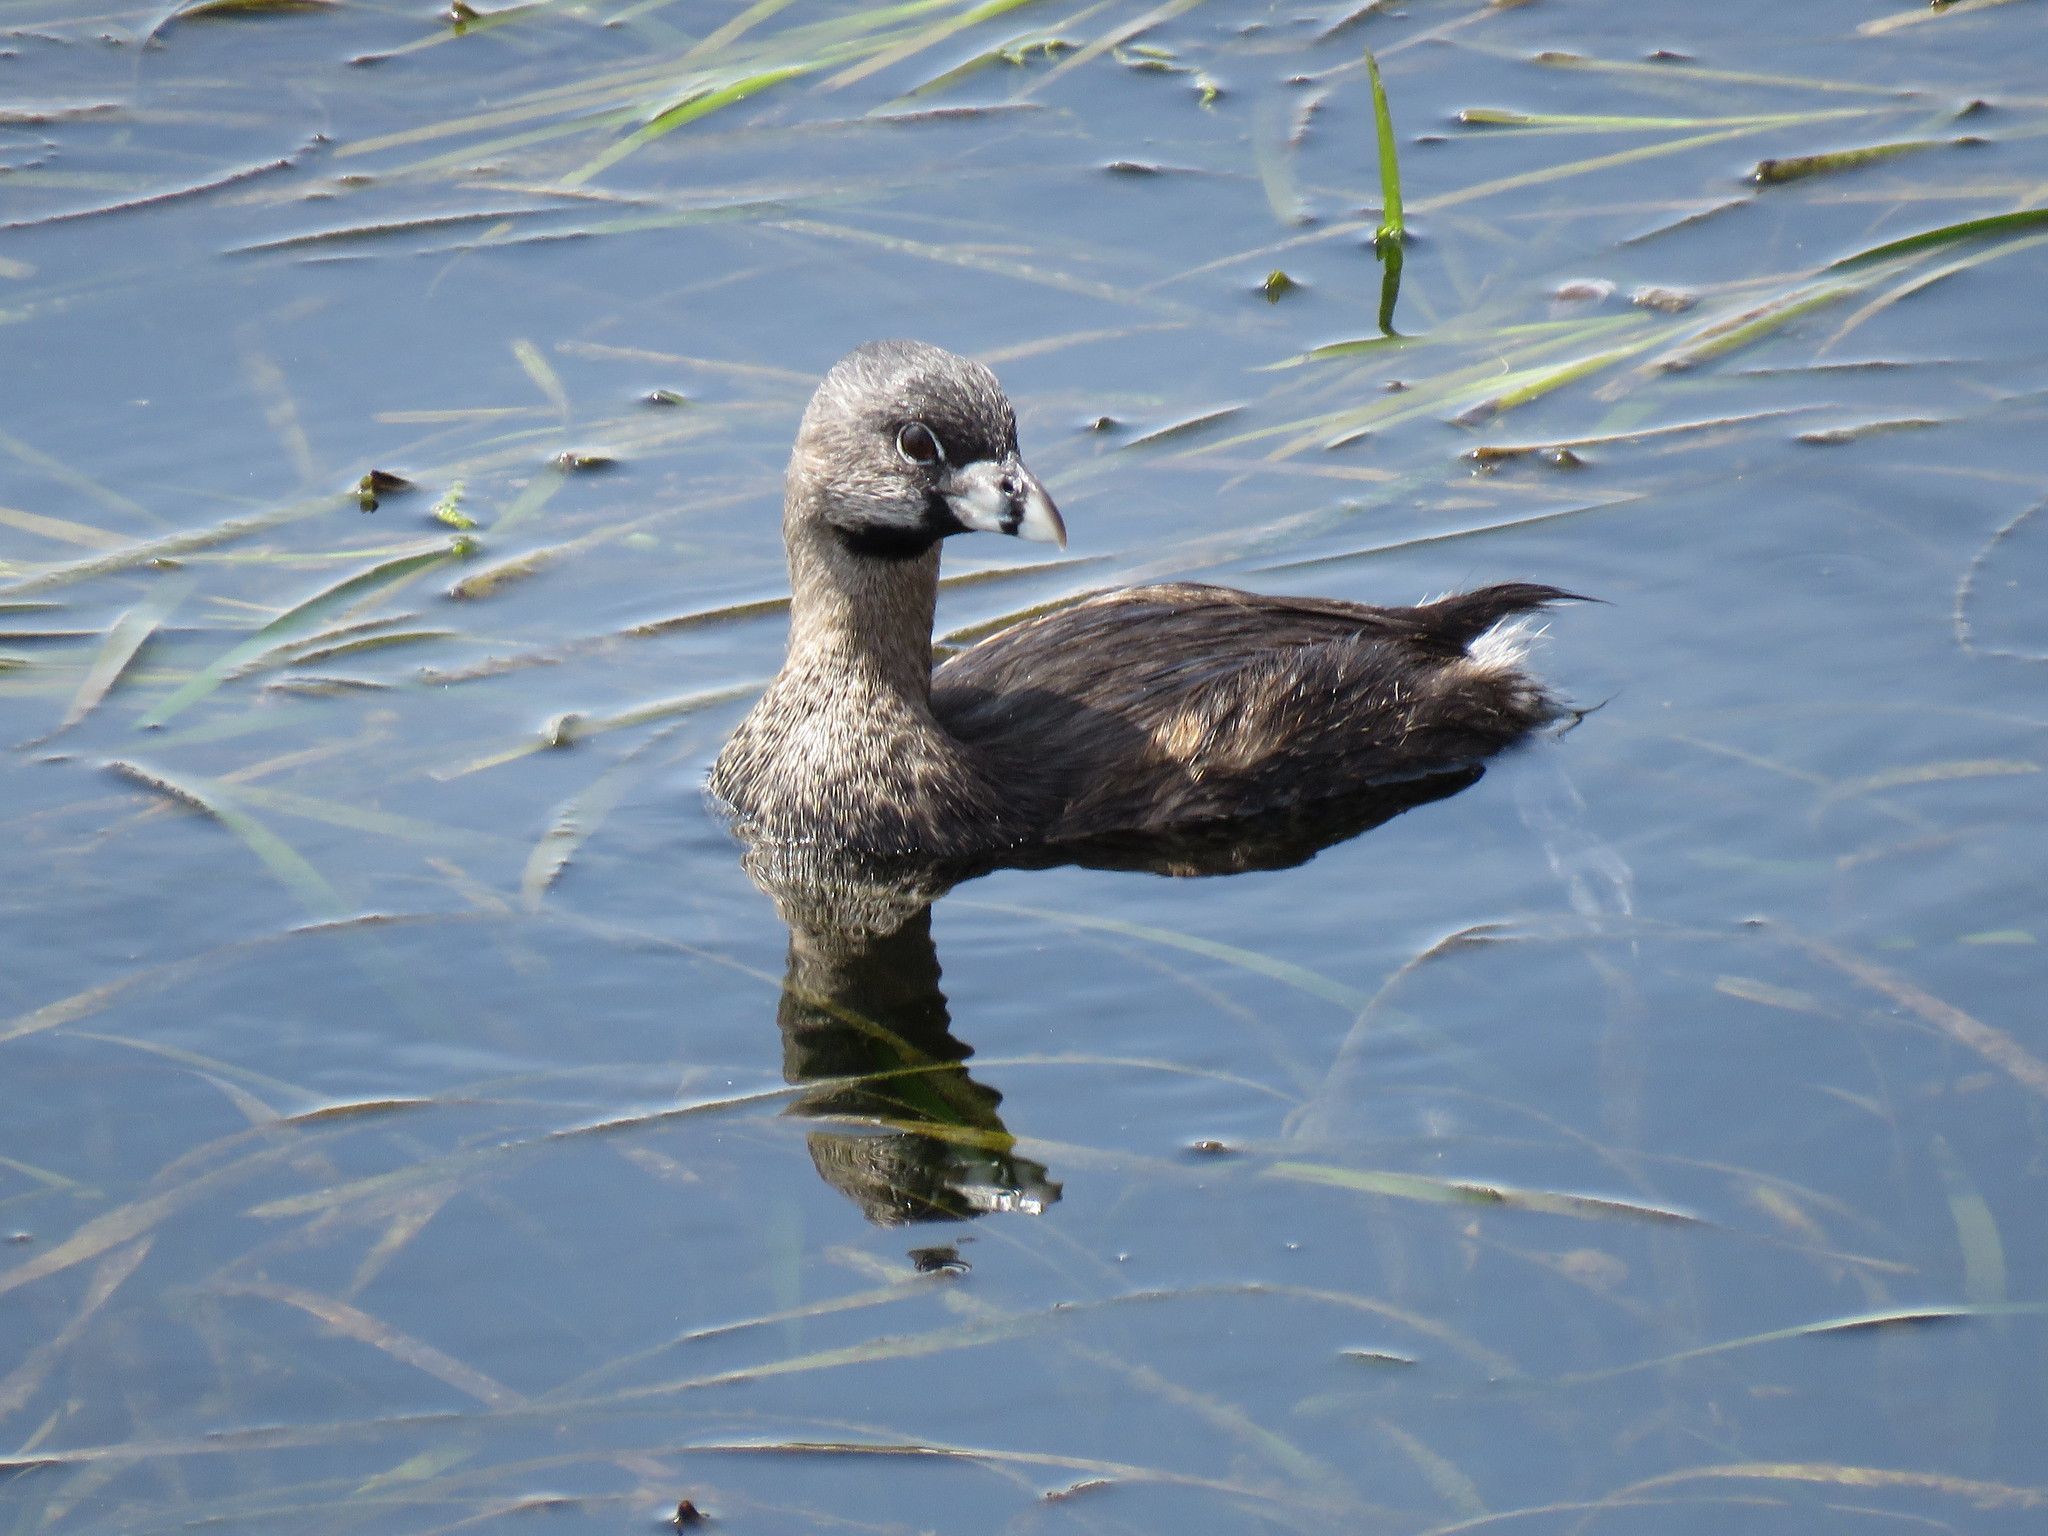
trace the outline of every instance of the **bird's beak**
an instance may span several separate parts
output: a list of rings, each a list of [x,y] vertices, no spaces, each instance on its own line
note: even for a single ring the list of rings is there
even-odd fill
[[[940,489],[960,524],[966,529],[1015,535],[1065,547],[1066,532],[1058,510],[1040,482],[1014,455],[1001,460],[984,460],[950,471]]]

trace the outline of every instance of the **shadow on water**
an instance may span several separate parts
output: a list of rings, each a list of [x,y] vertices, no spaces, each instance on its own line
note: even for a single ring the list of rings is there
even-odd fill
[[[810,1132],[808,1146],[820,1176],[878,1224],[967,1219],[995,1212],[1041,1214],[1062,1192],[1042,1164],[1020,1155],[999,1113],[1002,1094],[974,1079],[965,1065],[974,1048],[954,1035],[932,928],[932,908],[952,887],[1000,865],[956,866],[900,860],[882,863],[800,849],[754,849],[742,861],[789,928],[788,966],[777,1011],[786,1081],[806,1088],[787,1113],[855,1126]],[[1000,866],[1041,869],[1066,865],[1177,877],[1215,876],[1290,869],[1413,808],[1459,793],[1483,776],[1476,768],[1380,786],[1258,819],[1098,841],[1056,850],[1020,850]]]

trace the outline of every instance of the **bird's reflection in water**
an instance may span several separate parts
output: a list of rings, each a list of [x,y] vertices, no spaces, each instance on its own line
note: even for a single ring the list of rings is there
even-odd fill
[[[790,926],[788,965],[778,1010],[786,1081],[817,1086],[794,1101],[789,1112],[825,1121],[806,1138],[817,1172],[878,1224],[963,1219],[1002,1209],[1036,1213],[1060,1197],[1042,1164],[1018,1155],[998,1111],[1002,1095],[972,1078],[964,1065],[973,1049],[953,1035],[931,928],[931,899],[912,884],[893,902],[889,886],[871,887],[848,908],[849,883],[834,882],[838,902],[818,900],[823,892],[771,888]]]
[[[966,1070],[973,1048],[954,1035],[932,932],[932,904],[956,883],[998,866],[988,861],[971,867],[859,860],[806,848],[753,847],[743,859],[749,874],[774,900],[790,932],[787,969],[778,1011],[787,1082],[811,1086],[788,1111],[818,1121],[807,1142],[819,1174],[879,1225],[968,1219],[996,1211],[1041,1212],[1061,1196],[1045,1165],[1020,1154],[1000,1114],[1001,1095]],[[1187,877],[1289,868],[1416,805],[1460,791],[1481,776],[1478,769],[1370,789],[1289,815],[1158,837],[1129,837],[1086,847],[1018,851],[1001,865],[1042,868],[1068,864]]]

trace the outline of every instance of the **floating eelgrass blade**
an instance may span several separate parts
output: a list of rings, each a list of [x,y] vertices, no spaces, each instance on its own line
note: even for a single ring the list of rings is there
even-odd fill
[[[1863,422],[1848,426],[1814,429],[1799,433],[1796,440],[1809,445],[1840,445],[1876,436],[1943,425],[1944,421],[1938,418],[1895,418]]]
[[[1964,271],[2037,248],[2048,241],[2048,233],[2042,233],[1969,252],[1930,270],[1914,272],[1866,303],[1845,319],[1816,349],[1816,357],[1824,356],[1869,319],[1903,300]]]
[[[1365,55],[1373,107],[1382,198],[1382,218],[1375,235],[1374,246],[1383,268],[1378,324],[1384,336],[1394,336],[1393,316],[1398,297],[1404,254],[1405,220],[1396,144],[1390,109],[1383,81],[1374,55],[1368,50]]]
[[[576,548],[574,543],[540,547],[490,564],[459,579],[447,589],[447,597],[463,600],[478,600],[492,595],[502,588],[534,575]]]
[[[1949,140],[1926,140],[1904,141],[1808,155],[1759,160],[1749,179],[1758,186],[1780,185],[1819,176],[1847,171],[1929,149],[1973,144],[1980,141],[1968,138]]]
[[[584,843],[596,831],[634,783],[650,750],[673,736],[683,723],[679,721],[639,742],[593,782],[560,807],[549,828],[530,853],[521,874],[521,898],[528,911],[538,911],[546,895]]]
[[[288,639],[298,637],[335,612],[381,594],[423,572],[467,556],[475,550],[474,540],[459,536],[433,548],[387,561],[316,593],[263,626],[251,638],[235,646],[148,712],[138,723],[145,728],[160,726],[219,687],[236,669]]]
[[[823,82],[820,89],[834,91],[857,82],[939,44],[955,34],[1027,4],[1032,0],[986,0],[981,4],[946,18],[897,44],[841,71]]]
[[[1120,22],[1109,31],[1085,45],[1050,71],[1029,90],[1048,84],[1114,50],[1130,40],[1199,5],[1202,0],[1165,0],[1162,4],[1127,22]]]
[[[2006,1303],[1993,1305],[1962,1304],[1888,1309],[1805,1323],[1695,1347],[1659,1357],[1603,1369],[1569,1374],[1558,1379],[1559,1384],[1579,1385],[1770,1344],[1803,1338],[1895,1328],[1921,1327],[1977,1317],[2040,1316],[2048,1313],[2048,1303]]]
[[[1897,974],[1849,952],[1797,931],[1771,925],[1790,944],[1862,985],[1877,992],[1978,1055],[2040,1098],[2048,1098],[2048,1064],[2010,1035],[1996,1029]]]
[[[774,226],[788,232],[863,245],[1000,276],[1126,307],[1142,300],[1128,288],[1079,276],[964,242],[942,243],[909,239],[861,227],[793,217]],[[1182,312],[1154,299],[1151,307],[1179,316]]]
[[[1732,975],[1723,975],[1716,978],[1713,990],[1724,995],[1785,1011],[1832,1018],[1835,1012],[1811,993],[1769,983],[1756,978]]]
[[[380,1205],[395,1199],[405,1199],[486,1166],[515,1167],[567,1139],[615,1134],[696,1117],[783,1103],[817,1085],[776,1085],[751,1091],[734,1092],[716,1099],[695,1101],[507,1140],[495,1140],[426,1158],[396,1170],[343,1181],[304,1193],[275,1198],[250,1207],[247,1214],[262,1219],[296,1218],[349,1206]],[[6,1275],[0,1275],[0,1294],[4,1294]]]
[[[1863,290],[1862,284],[1845,281],[1793,293],[1702,329],[1685,343],[1654,359],[1649,367],[1665,371],[1683,371],[1727,355],[1780,330],[1794,321]]]
[[[1490,108],[1470,108],[1459,111],[1455,118],[1462,126],[1611,131],[1637,131],[1711,128],[1718,126],[1793,126],[1879,115],[1883,108],[1843,108],[1818,111],[1704,116],[1652,116],[1629,114],[1540,113]]]
[[[1992,1208],[1946,1139],[1937,1133],[1932,1139],[1930,1151],[1941,1178],[1963,1256],[1965,1293],[1973,1304],[1994,1305],[2008,1301],[2007,1270],[2004,1248]]]
[[[1756,1462],[1701,1466],[1647,1478],[1613,1491],[1601,1503],[1620,1508],[1640,1495],[1704,1479],[1800,1483],[1849,1489],[1865,1499],[1872,1490],[1909,1490],[1934,1493],[1964,1501],[1977,1510],[2048,1508],[2048,1489],[1890,1467],[1829,1463]],[[1900,11],[1885,20],[1896,22],[1914,22],[1940,17],[1942,10]]]
[[[71,520],[0,506],[0,526],[7,526],[42,537],[81,547],[105,550],[124,548],[130,541],[127,537]]]
[[[88,1321],[135,1271],[152,1247],[153,1238],[147,1236],[108,1253],[100,1262],[86,1288],[86,1293],[69,1320],[53,1335],[31,1349],[0,1382],[0,1417],[11,1415],[27,1403],[46,1378],[60,1355],[78,1339]]]
[[[2009,4],[2013,0],[1938,0],[1930,5],[1914,10],[1904,10],[1862,22],[1856,29],[1859,36],[1881,36],[1905,27],[1923,24]]]
[[[535,477],[491,524],[493,534],[502,534],[535,516],[566,483],[568,471],[551,466],[550,470]]]
[[[566,420],[572,415],[572,406],[566,389],[559,375],[537,346],[527,338],[517,338],[510,344],[522,369],[536,386],[547,398],[557,413]]]
[[[771,17],[791,4],[794,0],[755,0],[754,4],[748,6],[697,42],[683,56],[679,63],[692,64],[702,58],[715,55],[730,45],[756,24]]]
[[[1039,919],[1056,926],[1101,931],[1157,943],[1230,964],[1354,1011],[1371,1001],[1368,994],[1305,967],[1232,944],[1174,930],[1102,916],[961,898],[952,904],[980,910]]]
[[[287,1137],[275,1139],[255,1150],[92,1217],[64,1239],[36,1252],[11,1268],[0,1271],[0,1297],[32,1282],[83,1264],[152,1232],[164,1221],[213,1190],[234,1184],[258,1171],[306,1155],[306,1141]],[[240,1144],[254,1133],[244,1130],[209,1147],[196,1149],[178,1161],[183,1168],[196,1165],[201,1152]]]
[[[493,1408],[523,1403],[523,1395],[448,1354],[345,1301],[299,1287],[262,1280],[240,1280],[217,1285],[215,1295],[255,1297],[293,1307],[319,1320],[339,1336],[356,1340]]]
[[[1516,173],[1424,199],[1422,206],[1425,212],[1436,212],[1525,187],[1552,184],[1566,179],[1690,151],[1766,131],[1755,125],[1744,125],[1687,136],[1562,164]]]
[[[1594,1219],[1635,1218],[1674,1224],[1700,1224],[1700,1218],[1684,1211],[1615,1198],[1588,1196],[1400,1172],[1290,1161],[1275,1163],[1265,1170],[1265,1176],[1343,1188],[1358,1192],[1433,1203],[1483,1205]]]
[[[66,731],[83,720],[109,693],[148,640],[189,589],[183,586],[169,586],[125,614],[111,627],[56,732]]]
[[[2048,208],[2034,208],[1962,221],[1893,240],[1838,259],[1829,265],[1831,270],[1853,267],[1960,241],[2017,232],[2048,225]]]
[[[1374,1419],[1373,1426],[1401,1452],[1430,1485],[1449,1510],[1467,1520],[1485,1520],[1490,1508],[1476,1481],[1454,1461],[1384,1415]],[[1416,1362],[1404,1356],[1362,1351],[1345,1351],[1346,1357],[1382,1364],[1410,1365]]]
[[[1492,393],[1457,413],[1452,419],[1459,425],[1470,425],[1493,417],[1607,368],[1645,350],[1661,337],[1654,334],[1625,345],[1564,363],[1522,370],[1494,383]]]
[[[338,893],[300,853],[233,803],[232,792],[217,783],[180,781],[133,762],[115,759],[105,766],[136,783],[209,816],[234,833],[282,884],[302,902],[310,915],[328,920],[343,915],[349,908]]]
[[[750,695],[765,685],[761,680],[660,700],[607,715],[585,715],[573,712],[559,716],[534,737],[522,743],[431,773],[437,780],[447,780],[513,762],[537,752],[564,747],[589,736],[689,714]]]
[[[1828,787],[1815,804],[1814,815],[1818,816],[1842,801],[1919,785],[1952,783],[1965,780],[2032,775],[2043,772],[2041,763],[2026,759],[1981,758],[1910,764],[1835,783]]]
[[[252,657],[234,669],[231,678],[244,676],[281,665],[296,664],[315,651],[331,652],[365,637],[376,638],[414,619],[417,615],[407,614],[348,622],[281,640],[273,647]]]
[[[467,848],[482,852],[502,851],[505,846],[497,834],[466,830],[453,826],[248,782],[236,782],[233,793],[236,800],[249,806],[431,849]]]
[[[565,187],[579,187],[645,145],[675,130],[770,87],[817,70],[817,62],[807,62],[765,69],[720,87],[690,94],[565,177],[559,183]]]
[[[1153,445],[1197,432],[1239,415],[1246,408],[1242,405],[1230,405],[1173,421],[1129,439],[1121,446],[1126,450]]]
[[[109,489],[53,456],[0,429],[0,449],[36,469],[120,514],[151,522],[161,522],[160,518],[131,498]]]
[[[151,41],[168,28],[182,21],[276,14],[288,14],[328,11],[338,7],[342,0],[184,0],[164,13],[145,33],[144,40]]]

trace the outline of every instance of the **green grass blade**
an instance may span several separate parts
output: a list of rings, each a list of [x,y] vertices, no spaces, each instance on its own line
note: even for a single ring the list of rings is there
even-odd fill
[[[2001,235],[2036,228],[2048,223],[2048,208],[2035,208],[1961,221],[1894,240],[1839,259],[1830,264],[1830,270],[1846,268],[1975,238]]]
[[[760,91],[814,71],[819,65],[815,61],[765,69],[716,89],[690,97],[663,112],[562,179],[560,185],[573,188],[582,185],[652,141]]]
[[[339,894],[305,858],[283,840],[230,801],[227,791],[219,784],[182,782],[129,761],[110,761],[106,767],[155,792],[208,815],[235,834],[264,865],[295,896],[315,919],[329,920],[343,915],[350,909]]]
[[[1373,105],[1383,210],[1377,237],[1380,242],[1400,242],[1405,236],[1405,221],[1396,144],[1388,100],[1376,59],[1368,49],[1365,56]]]
[[[325,589],[271,620],[250,638],[229,650],[146,714],[137,724],[145,728],[159,727],[219,687],[236,669],[284,641],[301,635],[337,611],[377,595],[425,571],[467,556],[474,549],[473,541],[459,537],[432,549],[387,561]]]
[[[187,587],[168,587],[118,619],[109,631],[57,730],[64,731],[79,723],[106,697],[162,622],[185,594]]]

